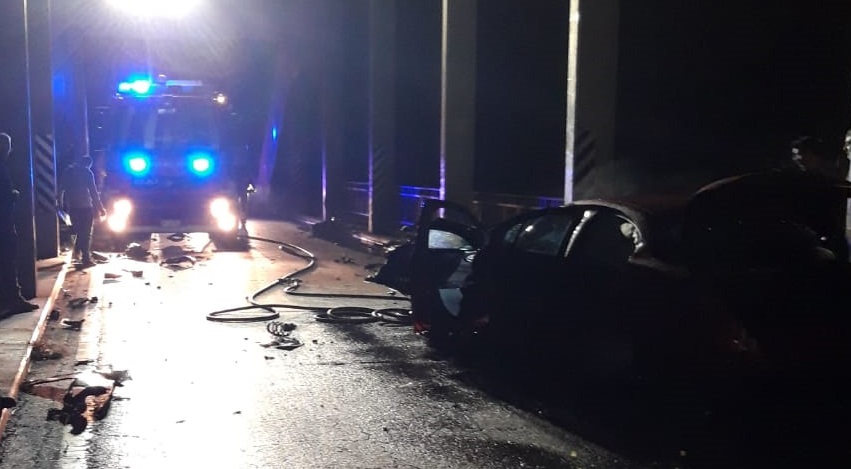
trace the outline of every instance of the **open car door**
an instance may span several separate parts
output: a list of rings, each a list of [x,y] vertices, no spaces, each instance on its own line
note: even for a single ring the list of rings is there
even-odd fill
[[[412,288],[411,297],[415,332],[445,335],[458,328],[463,285],[472,270],[472,260],[485,241],[485,233],[478,219],[464,206],[443,200],[427,199],[422,206],[412,260]]]
[[[397,248],[388,255],[387,263],[369,280],[395,288],[411,297],[415,332],[433,335],[443,335],[455,330],[458,326],[463,285],[471,271],[473,258],[485,242],[485,232],[476,216],[464,206],[444,200],[428,199],[422,204],[415,240]]]

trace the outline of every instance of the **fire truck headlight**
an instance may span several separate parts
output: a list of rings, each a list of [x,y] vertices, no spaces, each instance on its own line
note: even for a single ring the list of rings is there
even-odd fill
[[[132,211],[132,202],[128,199],[117,199],[113,204],[113,214],[121,216],[127,218]]]
[[[112,203],[112,211],[108,216],[107,223],[110,230],[114,232],[121,232],[125,230],[128,224],[129,216],[132,211],[132,203],[127,199],[119,199]]]
[[[194,152],[188,155],[188,160],[189,170],[193,173],[198,176],[204,177],[212,174],[214,167],[214,163],[212,155],[206,152]]]
[[[127,219],[113,216],[108,218],[107,223],[111,231],[118,233],[122,232],[126,229],[127,225]]]
[[[225,198],[217,198],[212,201],[210,205],[210,212],[213,217],[217,219],[231,214],[230,205],[229,201]]]
[[[212,200],[210,207],[210,212],[214,219],[219,229],[223,231],[231,231],[236,227],[237,221],[235,214],[232,211],[232,207],[230,201],[223,197]]]
[[[236,217],[232,214],[229,213],[224,216],[216,218],[217,224],[220,230],[225,231],[229,231],[233,230],[236,226]]]

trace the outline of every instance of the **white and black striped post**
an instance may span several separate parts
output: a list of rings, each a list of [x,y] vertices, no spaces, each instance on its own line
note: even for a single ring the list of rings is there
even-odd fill
[[[595,137],[589,130],[576,128],[574,142],[572,147],[573,153],[572,162],[573,166],[572,170],[572,193],[575,199],[582,199],[593,197],[593,192],[595,180],[595,172],[598,168],[599,160],[597,156],[596,141]]]
[[[52,134],[34,133],[32,137],[34,194],[35,200],[36,246],[37,259],[47,259],[58,256],[58,221],[56,213],[56,179],[54,141]]]

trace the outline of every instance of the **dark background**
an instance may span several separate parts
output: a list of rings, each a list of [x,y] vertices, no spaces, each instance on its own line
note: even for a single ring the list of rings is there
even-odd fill
[[[818,135],[839,152],[844,131],[851,126],[851,3],[820,0],[812,2],[740,0],[733,7],[709,1],[646,0],[620,3],[618,96],[615,153],[607,179],[595,189],[601,194],[637,191],[688,191],[719,176],[778,164],[788,157],[790,140],[801,134]],[[63,32],[74,41],[73,54],[83,66],[91,109],[107,100],[121,76],[137,65],[151,63],[158,73],[220,82],[244,118],[247,142],[259,150],[273,122],[282,138],[275,165],[286,165],[293,140],[304,142],[298,147],[316,162],[321,152],[321,82],[331,79],[340,89],[338,123],[347,181],[367,179],[368,0],[287,1],[253,0],[235,7],[233,2],[213,0],[192,26],[177,24],[155,30],[153,22],[142,24],[118,21],[98,8],[75,10],[72,28]],[[560,196],[563,187],[564,129],[568,2],[557,0],[490,0],[478,2],[476,191]],[[437,187],[439,163],[440,41],[441,2],[430,0],[397,1],[397,147],[400,184]],[[0,41],[11,53],[0,81],[0,128],[19,128],[26,111],[20,105],[21,29],[11,19],[0,35]],[[283,94],[284,109],[270,109],[270,97]],[[328,67],[329,54],[339,54],[341,66]]]

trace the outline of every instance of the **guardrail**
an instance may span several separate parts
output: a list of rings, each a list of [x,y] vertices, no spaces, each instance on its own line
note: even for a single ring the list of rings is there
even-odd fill
[[[558,197],[529,196],[513,194],[491,193],[474,193],[473,211],[485,225],[489,225],[502,221],[528,210],[547,207],[559,206],[564,203],[562,198]],[[412,225],[416,223],[424,199],[440,199],[439,189],[430,187],[400,186],[400,225]],[[361,226],[367,226],[369,200],[368,183],[351,181],[347,183],[348,203],[346,217],[347,222]]]

